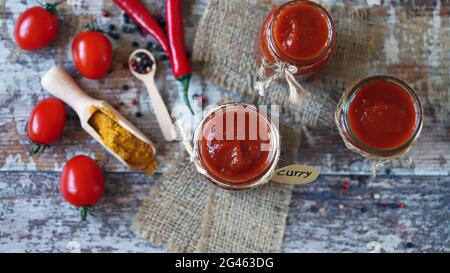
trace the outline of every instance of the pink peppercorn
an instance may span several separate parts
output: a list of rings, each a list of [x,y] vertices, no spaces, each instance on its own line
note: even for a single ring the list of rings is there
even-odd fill
[[[137,100],[136,99],[133,99],[132,98],[131,103],[133,106],[137,105]]]

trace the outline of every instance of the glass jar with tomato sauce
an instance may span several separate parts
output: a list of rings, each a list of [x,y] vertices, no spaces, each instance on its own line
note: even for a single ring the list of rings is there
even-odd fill
[[[280,144],[278,128],[267,115],[254,106],[240,103],[229,103],[213,109],[207,113],[194,132],[194,162],[200,172],[208,177],[217,186],[230,190],[242,190],[255,187],[269,181],[277,165],[280,154]]]
[[[410,149],[416,142],[421,132],[423,125],[423,110],[419,99],[412,88],[402,80],[389,76],[373,76],[360,80],[350,87],[344,94],[338,106],[336,113],[336,122],[340,133],[348,148],[368,158],[385,159],[400,157],[407,154]]]
[[[306,75],[314,73],[324,66],[330,59],[333,53],[336,42],[336,36],[334,24],[330,14],[321,4],[306,0],[298,0],[288,2],[274,9],[265,19],[261,29],[260,36],[256,45],[257,54],[257,58],[260,63],[263,57],[270,64],[280,62],[289,64],[295,66],[297,75]]]

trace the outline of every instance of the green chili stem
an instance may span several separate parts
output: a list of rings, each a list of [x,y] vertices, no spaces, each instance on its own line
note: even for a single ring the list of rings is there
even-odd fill
[[[190,111],[193,116],[194,114],[194,112],[191,106],[189,99],[189,87],[191,75],[190,74],[177,79],[182,83],[183,89],[183,95],[184,101],[186,105]]]

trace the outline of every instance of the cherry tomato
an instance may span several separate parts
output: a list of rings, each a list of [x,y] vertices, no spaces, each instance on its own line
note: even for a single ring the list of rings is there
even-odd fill
[[[60,179],[60,190],[65,200],[75,206],[80,208],[81,219],[85,221],[88,210],[97,204],[103,195],[105,187],[103,171],[94,160],[89,157],[82,155],[78,155],[69,160],[63,169]]]
[[[86,31],[77,35],[74,39],[72,45],[72,52],[73,62],[81,74],[87,78],[95,80],[103,78],[108,72],[111,67],[112,61],[112,47],[108,38],[102,33],[94,31]]]
[[[46,3],[44,7],[38,6],[30,8],[20,15],[15,25],[14,34],[17,45],[22,49],[29,51],[38,50],[48,46],[56,37],[58,30],[58,19],[56,15],[56,4],[50,4]]]
[[[66,110],[64,104],[61,100],[54,98],[48,98],[50,99],[45,99],[38,103],[31,113],[29,117],[26,130],[28,138],[35,144],[50,145],[57,141],[63,132],[66,120]]]

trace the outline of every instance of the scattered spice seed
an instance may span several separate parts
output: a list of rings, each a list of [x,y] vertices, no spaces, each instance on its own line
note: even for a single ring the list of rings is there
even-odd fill
[[[359,210],[363,213],[366,213],[368,211],[366,207],[363,207]]]
[[[102,16],[105,17],[110,17],[111,16],[110,12],[106,11],[108,10],[102,9]]]
[[[341,211],[342,210],[344,209],[344,205],[340,204],[339,203],[338,207]]]
[[[385,174],[388,176],[390,176],[392,172],[393,171],[389,168],[388,167],[385,171]]]
[[[167,56],[164,54],[163,54],[159,56],[159,60],[161,61],[165,61],[169,60],[168,56]]]
[[[141,118],[142,117],[142,113],[140,112],[136,112],[135,115],[137,118]]]
[[[136,99],[132,99],[131,102],[132,105],[135,106],[137,105],[137,100]]]
[[[350,189],[350,183],[347,181],[345,181],[342,186],[342,190],[346,190],[345,191]]]
[[[125,83],[122,87],[123,92],[124,91],[128,91],[129,90],[129,86],[126,84]]]
[[[406,248],[415,248],[415,244],[411,242],[407,242],[405,245]]]
[[[139,46],[139,43],[135,41],[133,41],[131,45],[133,45],[131,46],[135,48]]]
[[[316,213],[320,210],[319,209],[317,206],[313,205],[312,207],[311,205],[311,209],[310,207],[311,212]]]
[[[396,202],[398,203],[396,204],[398,208],[402,209],[406,207],[404,203],[400,202]]]
[[[108,27],[110,31],[112,31],[116,30],[116,26],[112,24],[111,23]]]
[[[119,104],[121,107],[125,105],[124,102],[120,102]]]
[[[108,32],[107,35],[112,38],[112,39],[117,40],[121,37],[120,36],[118,33],[112,32]]]
[[[323,207],[322,206],[319,210],[319,213],[324,213],[325,212],[325,208]]]
[[[389,206],[389,204],[387,203],[383,203],[381,204],[383,208],[388,208]]]
[[[121,32],[127,33],[131,33],[132,32],[131,28],[130,28],[127,26],[122,26],[121,30],[123,31]]]
[[[154,46],[152,42],[148,42],[145,47],[147,48],[145,49],[151,50],[153,47]]]
[[[128,14],[124,13],[123,16],[125,23],[129,24],[131,21],[130,16],[129,18]]]

